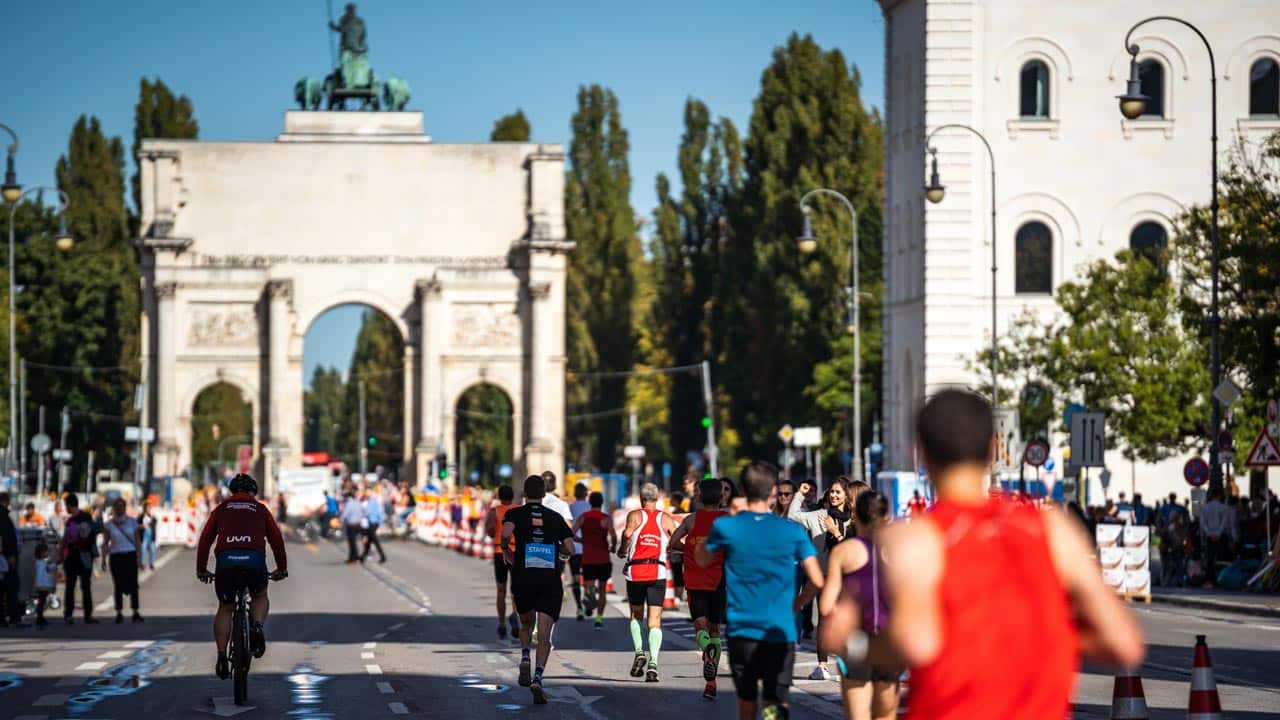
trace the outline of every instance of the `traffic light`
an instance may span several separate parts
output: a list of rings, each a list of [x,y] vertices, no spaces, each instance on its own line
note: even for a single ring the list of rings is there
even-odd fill
[[[701,426],[705,429],[710,429],[712,422],[710,416],[703,416],[701,420]]]
[[[437,471],[437,475],[439,479],[444,480],[448,478],[448,474],[447,455],[444,453],[438,453],[436,457]]]
[[[368,437],[368,446],[372,448],[376,446],[378,440],[373,436]]]

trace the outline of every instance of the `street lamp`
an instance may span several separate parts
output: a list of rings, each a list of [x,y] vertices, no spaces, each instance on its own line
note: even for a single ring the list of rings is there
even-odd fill
[[[1210,327],[1211,337],[1211,381],[1210,394],[1212,427],[1209,436],[1210,442],[1215,444],[1221,419],[1221,405],[1213,395],[1220,381],[1220,346],[1219,342],[1220,320],[1218,295],[1219,283],[1219,219],[1216,66],[1212,47],[1203,33],[1191,22],[1172,16],[1153,16],[1136,23],[1126,34],[1123,45],[1130,56],[1130,74],[1125,95],[1118,96],[1122,115],[1131,120],[1143,115],[1149,100],[1141,91],[1138,75],[1137,58],[1140,46],[1131,42],[1132,34],[1143,24],[1162,20],[1176,22],[1190,29],[1200,38],[1206,49],[1210,64],[1211,118],[1211,273]],[[1223,488],[1223,480],[1216,446],[1210,453],[1210,493]]]
[[[804,223],[801,235],[797,237],[797,247],[802,254],[809,255],[817,250],[818,243],[813,233],[808,200],[816,194],[825,194],[839,199],[850,213],[852,230],[850,249],[850,282],[846,289],[848,318],[845,327],[853,339],[853,441],[854,455],[852,464],[854,480],[862,480],[861,418],[860,380],[861,376],[859,319],[860,307],[858,268],[858,219],[856,209],[848,198],[837,191],[825,188],[809,190],[800,200],[800,207],[804,216]]]
[[[68,196],[60,189],[42,186],[33,187],[24,192],[16,184],[10,185],[13,150],[11,146],[10,157],[10,172],[6,174],[6,182],[3,188],[4,198],[10,202],[8,250],[9,266],[9,291],[8,296],[9,334],[10,435],[11,441],[10,458],[19,447],[12,431],[17,428],[17,386],[16,315],[15,302],[16,292],[15,269],[15,216],[20,200],[30,193],[49,190],[58,194],[60,199],[59,218],[59,228],[55,240],[56,247],[64,253],[72,247],[74,240],[67,232],[65,224],[65,211],[70,202]],[[17,187],[17,194],[11,200],[9,192],[12,187]]]
[[[932,159],[930,180],[924,189],[925,198],[931,203],[938,204],[945,198],[945,187],[941,184],[937,167],[937,150],[931,143],[933,136],[943,129],[953,128],[966,130],[981,140],[988,154],[990,170],[991,193],[991,339],[990,358],[993,408],[999,409],[997,331],[997,254],[996,231],[997,224],[996,179],[994,155],[986,138],[976,129],[964,124],[944,124],[931,131],[926,139],[926,147]]]
[[[0,185],[0,192],[5,202],[16,203],[21,195],[21,187],[17,182],[14,161],[18,148],[19,141],[15,132],[7,126],[0,124],[0,129],[4,130],[13,138],[13,142],[7,149],[6,170],[3,185]]]

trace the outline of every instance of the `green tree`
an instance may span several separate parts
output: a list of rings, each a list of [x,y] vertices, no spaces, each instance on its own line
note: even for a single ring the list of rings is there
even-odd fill
[[[628,135],[622,123],[617,99],[610,90],[594,85],[578,89],[577,109],[573,115],[565,200],[567,233],[578,245],[569,260],[567,287],[567,339],[569,367],[579,372],[631,370],[635,357],[635,318],[636,268],[641,256],[636,222],[629,199]],[[602,378],[573,374],[568,389],[569,414],[581,414],[623,408],[627,403],[625,377]],[[622,424],[619,416],[591,423],[590,428],[573,436],[579,449],[578,462],[612,468],[621,451]]]
[[[192,412],[192,471],[197,474],[218,460],[219,445],[223,440],[236,436],[247,436],[252,434],[252,406],[238,388],[228,383],[217,383],[202,390],[194,402]],[[235,447],[223,445],[223,462],[230,462],[229,451]]]
[[[139,153],[144,139],[158,138],[179,139],[195,139],[198,135],[199,126],[194,117],[192,103],[185,95],[175,96],[165,83],[157,77],[153,82],[144,77],[139,81],[139,97],[136,105],[132,152],[135,163],[140,163]],[[135,164],[135,171],[131,179],[131,188],[134,210],[141,212],[140,164]],[[138,232],[136,215],[133,219],[133,235]]]
[[[521,109],[517,109],[516,112],[506,115],[495,122],[489,139],[495,142],[528,142],[531,135],[531,125]]]
[[[343,410],[346,388],[339,369],[317,366],[313,372],[310,387],[304,392],[304,411],[306,419],[306,430],[304,444],[305,452],[326,452],[336,454],[340,445],[339,439],[343,431],[342,425],[344,421]]]
[[[1241,453],[1245,453],[1265,422],[1264,405],[1269,398],[1280,397],[1280,251],[1276,242],[1280,235],[1280,133],[1275,133],[1257,146],[1236,146],[1220,176],[1220,339],[1222,376],[1234,378],[1242,389],[1242,397],[1231,408]],[[1188,329],[1207,352],[1210,342],[1209,319],[1211,234],[1211,210],[1199,205],[1188,210],[1178,221],[1171,252],[1178,267],[1178,306]],[[1202,434],[1207,435],[1210,417],[1206,399],[1202,405]],[[1200,389],[1207,399],[1208,379]]]
[[[363,315],[351,361],[344,403],[344,421],[338,446],[349,466],[358,467],[358,449],[363,446],[368,450],[368,469],[381,465],[399,471],[404,447],[403,428],[403,343],[398,329],[392,320],[376,310],[367,309]],[[365,386],[367,436],[359,439],[359,387],[362,380]],[[369,437],[376,437],[376,445],[368,446]]]
[[[846,195],[858,210],[860,287],[870,297],[863,300],[861,318],[863,379],[869,399],[879,396],[881,377],[879,351],[881,276],[882,131],[879,116],[864,109],[860,96],[860,77],[838,50],[823,51],[811,37],[792,35],[763,73],[745,144],[745,181],[722,266],[723,339],[720,376],[729,405],[732,427],[740,434],[746,455],[767,456],[776,448],[775,431],[786,422],[816,421],[830,428],[841,421],[829,405],[816,416],[805,390],[814,383],[816,367],[852,350],[845,327],[850,227],[846,209],[820,197],[812,202],[814,229],[820,245],[812,257],[800,256],[794,239],[803,224],[798,202],[804,192],[822,186]],[[869,434],[874,401],[864,403],[864,433]],[[827,368],[821,377],[836,377],[835,368]],[[817,388],[808,397],[830,394]]]
[[[464,484],[469,483],[470,470],[479,470],[482,484],[491,485],[499,484],[498,466],[512,462],[513,406],[504,391],[488,383],[473,386],[465,391],[459,400],[456,410],[457,419],[456,434],[460,446],[465,442],[466,452],[465,460],[460,454],[457,462],[465,462],[465,467],[460,467]]]

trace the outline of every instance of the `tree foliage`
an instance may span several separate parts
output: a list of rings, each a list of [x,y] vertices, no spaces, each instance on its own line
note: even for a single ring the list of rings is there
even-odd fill
[[[622,124],[618,101],[613,92],[598,85],[579,88],[576,110],[573,115],[565,200],[567,234],[578,246],[569,259],[567,286],[567,347],[569,367],[580,372],[630,370],[635,358],[635,318],[636,268],[641,256],[635,218],[629,200],[631,184],[628,161],[629,139]],[[621,451],[622,425],[617,415],[578,425],[569,442],[569,458],[581,464],[612,468]],[[571,375],[568,387],[568,406],[570,415],[621,409],[627,405],[625,377],[595,378]]]
[[[521,109],[517,109],[514,113],[508,114],[496,121],[490,136],[490,140],[496,142],[528,142],[531,135],[531,125]]]
[[[250,436],[252,432],[252,405],[243,395],[240,389],[228,383],[216,383],[201,391],[194,402],[192,412],[192,462],[193,472],[198,473],[215,461],[231,462],[236,444],[249,444],[249,440],[234,444],[228,439],[238,436]],[[217,456],[222,445],[222,459]]]
[[[483,383],[468,388],[459,399],[456,410],[457,419],[456,434],[460,450],[464,442],[466,450],[465,458],[458,454],[459,470],[463,483],[470,483],[469,475],[472,470],[479,471],[481,484],[494,485],[501,483],[498,472],[499,466],[511,463],[513,458],[513,406],[505,392],[491,384]]]
[[[304,450],[308,452],[328,452],[335,455],[342,444],[343,424],[346,419],[343,414],[346,391],[342,373],[336,368],[319,366],[314,369],[309,387],[304,391],[304,403],[305,425]]]
[[[144,139],[160,138],[177,139],[195,139],[198,135],[199,126],[194,117],[192,103],[186,95],[176,96],[158,76],[153,82],[144,77],[139,80],[139,97],[135,109],[135,120],[132,153],[136,163],[140,163],[139,153]],[[131,179],[133,206],[139,212],[141,208],[140,165],[135,165],[135,171]],[[135,223],[134,234],[138,230]]]
[[[359,449],[364,446],[368,452],[368,470],[381,465],[398,471],[403,455],[403,391],[403,342],[399,330],[391,319],[376,310],[366,309],[363,314],[350,365],[344,400],[342,430],[337,439],[337,447],[350,467],[358,467]],[[359,437],[359,387],[362,380],[365,387],[366,437]],[[369,446],[369,437],[376,438],[376,444]]]

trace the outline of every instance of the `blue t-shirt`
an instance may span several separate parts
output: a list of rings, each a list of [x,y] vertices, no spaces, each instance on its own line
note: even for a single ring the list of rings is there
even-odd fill
[[[712,552],[724,550],[724,569],[727,594],[727,617],[730,636],[758,641],[793,643],[797,641],[796,623],[791,607],[798,590],[796,565],[816,553],[802,525],[771,514],[744,512],[737,515],[721,517],[713,525],[706,541],[706,549]]]

